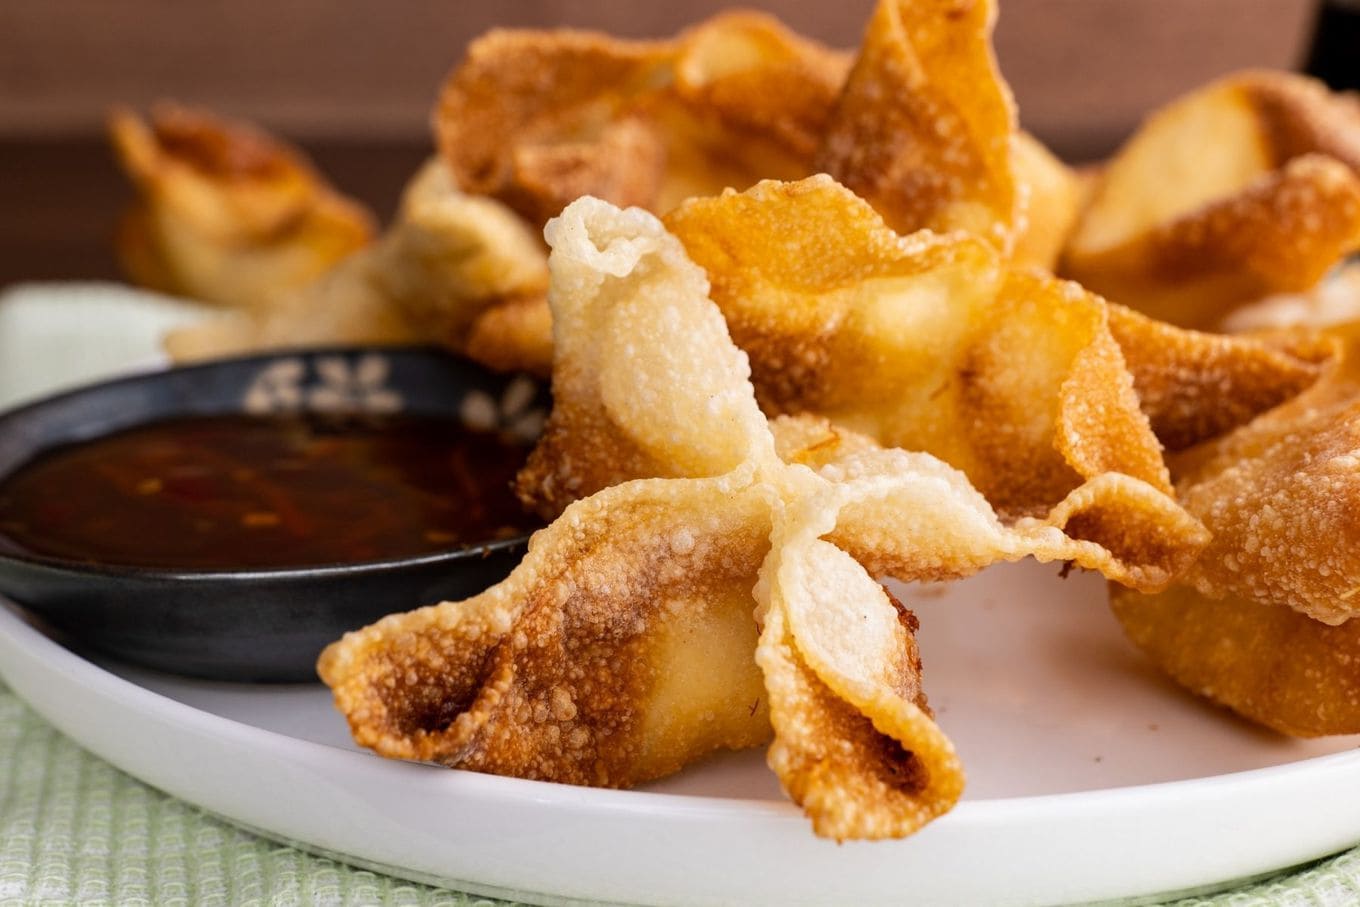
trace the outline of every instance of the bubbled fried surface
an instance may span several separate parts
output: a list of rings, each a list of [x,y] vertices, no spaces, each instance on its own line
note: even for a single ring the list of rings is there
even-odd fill
[[[723,318],[689,316],[698,299],[707,304],[708,281],[673,238],[654,228],[655,219],[638,208],[623,212],[593,200],[573,209],[577,216],[554,221],[547,229],[553,278],[551,291],[556,337],[553,377],[554,406],[541,439],[515,484],[523,502],[550,519],[574,500],[624,480],[646,476],[712,476],[726,473],[755,456],[752,444],[769,445],[764,421],[750,396],[748,357],[732,346]],[[687,382],[684,394],[673,386],[676,380]],[[711,431],[713,421],[727,430]]]
[[[1238,427],[1307,390],[1336,366],[1340,351],[1336,340],[1308,331],[1237,337],[1180,329],[1146,317],[1121,305],[1110,305],[1110,329],[1126,358],[1141,405],[1164,448],[1172,453],[1212,439]]]
[[[773,730],[770,765],[819,833],[839,839],[904,836],[952,807],[964,784],[957,755],[924,706],[914,623],[881,591],[870,570],[908,581],[968,575],[994,561],[1033,557],[1074,562],[1145,590],[1159,589],[1205,541],[1202,528],[1157,487],[1127,476],[1103,475],[1078,487],[1047,516],[1007,526],[961,472],[926,454],[892,450],[808,417],[780,419],[774,435],[758,409],[744,354],[733,344],[702,272],[654,216],[582,198],[548,227],[559,361],[591,379],[558,381],[557,406],[608,423],[606,432],[565,417],[553,427],[549,450],[615,464],[611,442],[652,455],[674,476],[623,481],[571,505],[533,540],[529,555],[507,580],[480,596],[385,619],[328,647],[318,666],[359,741],[384,753],[488,771],[576,783],[623,785],[656,776],[716,747],[748,745]],[[758,666],[765,695],[751,698],[751,663]],[[1140,542],[1122,548],[1115,524]]]
[[[1341,369],[1304,394],[1216,442],[1187,453],[1179,463],[1178,492],[1185,506],[1208,524],[1215,538],[1185,580],[1210,597],[1237,596],[1256,602],[1290,607],[1325,623],[1339,624],[1360,612],[1355,590],[1360,589],[1360,558],[1354,543],[1360,533],[1360,401],[1353,340]]]
[[[737,344],[750,354],[758,397],[767,413],[814,413],[887,445],[927,451],[962,469],[997,508],[1011,515],[1042,514],[1085,479],[1117,470],[1169,489],[1156,440],[1139,409],[1121,352],[1107,328],[1105,303],[1069,283],[1010,267],[983,242],[958,235],[917,234],[903,238],[888,228],[870,206],[824,175],[793,183],[763,182],[746,193],[690,201],[665,219],[707,274]]]
[[[818,835],[837,839],[901,837],[948,810],[962,793],[963,770],[951,743],[933,722],[921,686],[921,661],[914,639],[916,619],[832,544],[807,539],[801,546],[788,540],[764,568],[761,589],[778,590],[763,606],[765,627],[756,656],[766,677],[777,736],[767,758],[792,798],[804,806]]]
[[[990,39],[996,13],[994,0],[884,0],[876,6],[855,63],[831,117],[815,164],[868,202],[899,232],[966,230],[986,239],[1004,253],[1013,246],[1020,206],[1011,144],[1017,118],[1008,87],[999,75]]]
[[[1352,323],[1331,332],[1342,345],[1339,365],[1302,394],[1222,438],[1173,457],[1180,499],[1214,534],[1203,554],[1178,582],[1159,595],[1143,596],[1112,590],[1113,609],[1131,638],[1157,664],[1184,686],[1281,732],[1301,736],[1360,732],[1360,696],[1354,662],[1358,656],[1360,564],[1356,546],[1360,500],[1360,363],[1355,354],[1360,330]]]
[[[1287,606],[1332,625],[1355,617],[1360,606],[1354,595],[1360,590],[1360,559],[1353,544],[1360,532],[1360,400],[1312,418],[1304,418],[1273,435],[1254,434],[1252,452],[1207,473],[1186,478],[1181,494],[1182,502],[1211,528],[1215,537],[1187,579],[1198,589],[1213,598],[1236,593],[1249,600]]]
[[[1360,733],[1360,620],[1332,626],[1284,605],[1265,603],[1233,594],[1214,598],[1181,583],[1153,596],[1111,586],[1111,607],[1129,637],[1165,672],[1185,687],[1279,733],[1302,737]]]
[[[771,549],[755,591],[763,628],[756,656],[765,674],[775,735],[768,759],[789,794],[804,807],[819,834],[834,837],[895,837],[911,832],[952,806],[962,790],[963,771],[952,745],[930,718],[920,683],[920,657],[914,643],[915,620],[872,582],[871,575],[887,574],[907,582],[950,579],[969,574],[993,562],[1031,556],[1044,560],[1071,560],[1137,586],[1159,586],[1185,567],[1205,538],[1202,527],[1149,485],[1117,476],[1129,486],[1114,496],[1088,482],[1045,521],[1031,520],[1006,528],[962,474],[929,455],[860,447],[850,442],[839,455],[827,455],[818,475],[827,483],[790,502],[776,520]],[[1160,537],[1168,563],[1122,559],[1137,548],[1111,549],[1071,533],[1080,521],[1113,517],[1144,545]],[[1142,494],[1147,522],[1140,526],[1128,504]]]
[[[478,597],[390,617],[329,647],[318,666],[360,743],[388,756],[441,762],[474,770],[597,786],[628,786],[672,772],[716,748],[740,748],[764,742],[770,735],[767,716],[750,708],[761,692],[759,676],[750,657],[710,660],[705,685],[686,691],[696,716],[687,734],[668,727],[675,703],[660,712],[652,708],[670,672],[680,670],[717,634],[728,631],[751,646],[756,638],[748,587],[769,545],[768,508],[758,494],[718,480],[632,483],[579,503],[534,539],[530,554],[509,580]],[[681,648],[669,643],[675,634],[693,637]]]

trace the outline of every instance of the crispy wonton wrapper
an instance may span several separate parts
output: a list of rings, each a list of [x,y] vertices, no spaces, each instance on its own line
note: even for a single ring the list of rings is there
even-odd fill
[[[1337,366],[1340,348],[1334,339],[1308,331],[1233,337],[1180,329],[1117,305],[1109,305],[1110,329],[1126,356],[1140,403],[1165,451],[1178,452],[1220,436],[1306,391]]]
[[[1177,584],[1156,595],[1142,595],[1115,585],[1110,589],[1112,609],[1131,640],[1161,669],[1184,687],[1280,733],[1302,737],[1360,733],[1360,673],[1355,669],[1360,656],[1360,620],[1331,626],[1285,606],[1259,603],[1251,598],[1230,594],[1220,598],[1209,597],[1189,586]]]
[[[1181,500],[1214,532],[1212,542],[1182,580],[1162,594],[1147,597],[1112,588],[1113,609],[1133,641],[1174,678],[1191,689],[1281,732],[1303,736],[1360,732],[1360,681],[1354,666],[1360,662],[1360,438],[1360,360],[1356,356],[1360,324],[1338,330],[1348,345],[1344,364],[1305,393],[1221,439],[1175,458]]]
[[[705,269],[734,339],[750,357],[758,399],[767,413],[814,413],[886,445],[930,452],[964,471],[995,507],[1007,516],[1042,515],[1086,479],[1116,471],[1170,490],[1161,453],[1132,388],[1138,381],[1157,423],[1183,446],[1230,429],[1317,379],[1323,352],[1274,349],[1259,341],[1196,335],[1157,326],[1131,313],[1115,311],[1074,285],[1010,267],[984,243],[965,237],[921,233],[904,239],[889,229],[869,206],[825,176],[790,184],[763,183],[745,193],[691,201],[665,218],[693,259]],[[557,402],[544,439],[518,482],[525,501],[550,519],[571,501],[626,478],[665,474],[666,464],[610,435],[616,428],[596,407],[604,350],[560,350],[554,379]],[[597,335],[569,327],[559,332],[559,343],[600,342]]]
[[[845,56],[791,33],[771,16],[742,12],[719,15],[668,41],[627,41],[596,33],[571,31],[493,31],[473,42],[443,89],[434,119],[439,147],[458,185],[466,192],[499,198],[537,226],[582,194],[662,212],[687,197],[715,193],[728,186],[745,187],[765,177],[790,178],[805,175],[848,66]]]
[[[1092,289],[1162,320],[1189,327],[1214,327],[1239,306],[1273,293],[1302,291],[1311,287],[1344,256],[1360,247],[1360,106],[1309,78],[1284,73],[1248,72],[1225,78],[1176,101],[1154,114],[1104,170],[1064,255],[1063,272]]]
[[[582,198],[548,226],[560,370],[593,367],[595,382],[558,380],[558,407],[582,393],[572,411],[595,414],[597,435],[580,441],[616,445],[638,469],[659,464],[669,477],[623,481],[574,504],[532,540],[528,557],[503,583],[477,597],[389,617],[328,647],[317,666],[359,742],[383,754],[547,780],[625,786],[667,773],[715,748],[752,745],[773,736],[769,763],[820,834],[840,839],[905,836],[951,807],[963,789],[959,759],[924,705],[913,620],[872,579],[886,572],[908,581],[963,576],[1001,559],[1069,560],[1148,590],[1164,584],[1206,540],[1202,528],[1156,487],[1127,476],[1106,473],[1074,492],[1045,517],[1005,525],[960,472],[925,454],[885,449],[822,424],[784,419],[779,447],[756,403],[746,358],[732,342],[701,271],[652,215]],[[1079,535],[1113,522],[1129,531],[1117,551]]]
[[[504,370],[539,370],[551,349],[532,341],[548,332],[545,314],[532,301],[541,300],[547,281],[546,257],[538,240],[517,216],[492,199],[464,195],[452,187],[445,167],[433,160],[419,172],[405,192],[397,221],[377,242],[351,256],[313,283],[273,300],[269,307],[216,319],[177,330],[166,339],[167,350],[179,362],[235,354],[266,348],[329,343],[401,344],[438,342],[465,353],[486,340],[514,335],[514,342],[490,342],[491,353],[479,357]]]
[[[982,237],[1018,264],[1052,268],[1077,218],[1082,192],[1077,176],[1032,136],[1018,129],[1011,93],[999,71],[991,45],[996,3],[952,0],[881,0],[869,22],[860,51],[828,124],[813,170],[826,172],[870,203],[897,232],[964,230]]]
[[[668,42],[630,42],[588,32],[492,32],[476,42],[445,86],[435,120],[444,157],[464,191],[500,198],[537,224],[583,193],[663,214],[688,198],[715,195],[727,187],[744,188],[761,179],[797,179],[825,169],[869,200],[898,231],[971,229],[1000,249],[1012,249],[1016,264],[1052,267],[1076,217],[1081,193],[1076,176],[1032,137],[1016,130],[1014,108],[989,46],[994,3],[881,1],[847,81],[847,59],[799,38],[763,15],[731,14],[716,17]],[[468,352],[493,366],[506,358],[522,362],[550,345],[548,334],[517,330],[488,334]],[[511,306],[516,324],[549,324],[545,302]]]
[[[1209,596],[1239,595],[1254,601],[1288,606],[1324,623],[1338,624],[1360,614],[1360,558],[1355,543],[1360,534],[1360,364],[1351,341],[1343,367],[1302,395],[1208,446],[1189,451],[1176,460],[1179,497],[1214,531],[1214,540],[1185,580]]]
[[[995,0],[882,0],[875,9],[858,56],[827,127],[814,169],[827,172],[874,207],[897,232],[963,230],[985,238],[1003,253],[1013,247],[1020,206],[1011,150],[1017,115],[1008,88],[999,73],[990,40],[996,13]]]
[[[202,111],[165,104],[154,107],[148,121],[125,109],[114,111],[108,128],[120,162],[138,191],[138,198],[121,223],[117,237],[117,252],[125,271],[138,283],[162,292],[255,311],[311,283],[369,242],[374,228],[368,212],[330,187],[299,151],[244,124],[222,120]]]
[[[1121,472],[1170,490],[1159,449],[1140,410],[1121,351],[1108,329],[1104,303],[1075,286],[1035,273],[1013,270],[991,248],[972,238],[921,233],[902,239],[887,227],[871,207],[825,176],[791,184],[763,183],[746,194],[691,201],[667,217],[667,224],[711,278],[714,298],[727,317],[735,341],[751,355],[758,398],[768,413],[813,412],[889,446],[927,451],[962,469],[995,507],[1011,515],[1043,513],[1084,480],[1105,472]]]

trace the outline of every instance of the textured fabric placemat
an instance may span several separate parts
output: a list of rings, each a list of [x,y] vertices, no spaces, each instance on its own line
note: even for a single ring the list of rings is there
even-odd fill
[[[192,905],[397,905],[409,907],[508,907],[507,903],[431,888],[356,869],[262,839],[205,814],[134,779],[79,747],[26,707],[12,692],[0,685],[0,905],[112,904],[121,907]]]
[[[209,816],[134,779],[79,747],[36,715],[7,689],[0,685],[0,905],[112,904],[121,907],[204,905],[398,905],[413,907],[510,907],[506,903],[404,882],[275,844]],[[1177,907],[1352,907],[1360,902],[1360,848],[1321,862],[1303,872],[1275,878],[1227,894],[1177,901]]]

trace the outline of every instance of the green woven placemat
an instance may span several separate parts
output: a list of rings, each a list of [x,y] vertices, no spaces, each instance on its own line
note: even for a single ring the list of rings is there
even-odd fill
[[[135,780],[79,747],[36,715],[0,685],[0,906],[89,904],[144,905],[396,905],[458,907],[503,905],[507,903],[400,881],[284,847],[235,828]],[[1231,893],[1177,902],[1178,907],[1262,907],[1266,905],[1345,907],[1360,904],[1360,853],[1359,849],[1327,860],[1305,871],[1264,881]]]
[[[0,685],[0,905],[112,904],[119,907],[193,905],[405,905],[412,907],[466,907],[504,903],[409,883],[353,868],[269,842],[209,816],[134,779],[82,749],[31,711]]]

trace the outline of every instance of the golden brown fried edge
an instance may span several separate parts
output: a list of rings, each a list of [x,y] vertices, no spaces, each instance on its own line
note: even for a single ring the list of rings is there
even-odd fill
[[[1189,327],[1212,328],[1236,308],[1270,293],[1300,291],[1313,286],[1341,257],[1360,246],[1360,109],[1315,81],[1289,73],[1247,72],[1231,75],[1180,98],[1155,113],[1104,169],[1064,254],[1063,272],[1098,292],[1162,320]]]

